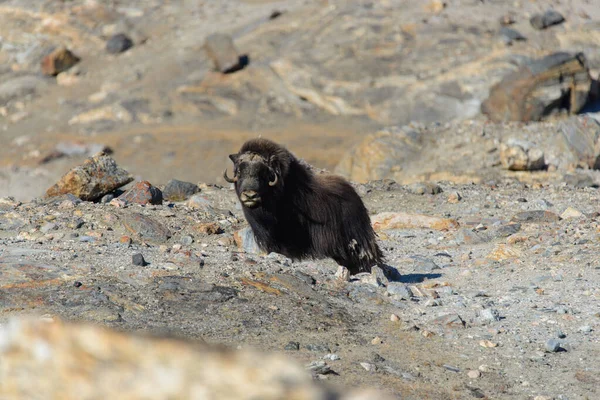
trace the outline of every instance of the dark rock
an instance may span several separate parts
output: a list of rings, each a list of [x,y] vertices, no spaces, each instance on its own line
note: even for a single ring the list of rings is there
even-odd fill
[[[288,342],[284,348],[284,349],[290,351],[297,351],[300,349],[300,345],[298,342],[290,341],[289,344]]]
[[[482,103],[481,110],[492,120],[496,122],[515,121],[536,121],[556,111],[563,109],[571,113],[577,113],[586,103],[591,88],[591,79],[586,59],[583,53],[572,54],[563,52],[559,52],[528,63],[506,77],[500,82],[491,88],[489,98]]]
[[[540,223],[555,222],[560,220],[560,217],[556,214],[548,211],[540,210],[535,210],[531,211],[527,211],[521,212],[516,215],[510,220],[514,222],[529,223]]]
[[[115,54],[124,52],[131,48],[134,44],[132,40],[126,35],[122,33],[113,35],[107,42],[106,45],[106,50],[108,53]]]
[[[180,181],[175,179],[171,179],[163,189],[163,195],[165,199],[172,201],[182,201],[186,200],[200,190],[197,185],[189,182]]]
[[[205,41],[204,48],[208,56],[213,62],[216,69],[223,73],[229,73],[234,72],[242,68],[240,57],[236,48],[230,35],[216,33],[207,37]]]
[[[502,27],[499,31],[500,36],[506,44],[510,45],[514,41],[525,41],[528,39],[516,30],[512,28],[506,27]]]
[[[541,30],[546,28],[550,26],[559,24],[565,21],[563,15],[553,10],[549,10],[541,14],[536,14],[530,18],[530,24],[536,29]]]
[[[41,65],[42,71],[45,75],[54,76],[58,75],[61,72],[68,70],[80,61],[80,58],[73,54],[71,51],[64,47],[59,47],[51,53],[43,58]]]
[[[142,254],[141,253],[137,253],[132,256],[132,261],[133,265],[140,266],[146,266],[147,264]]]
[[[54,197],[69,193],[87,201],[94,201],[122,186],[132,181],[133,177],[126,171],[117,166],[116,162],[109,156],[101,153],[86,160],[83,165],[76,167],[63,176],[58,183],[47,190],[46,197]]]
[[[158,205],[162,204],[163,199],[162,192],[157,188],[153,186],[147,181],[142,181],[137,183],[129,190],[122,195],[117,198],[128,203],[132,203],[144,205],[149,204]]]
[[[273,10],[275,11],[272,11],[269,17],[270,20],[273,20],[279,17],[284,13],[278,10]]]
[[[147,216],[137,213],[132,213],[125,216],[122,223],[126,230],[135,235],[140,237],[143,241],[149,241],[157,243],[164,243],[171,237],[171,233],[168,228],[163,225],[159,222]]]

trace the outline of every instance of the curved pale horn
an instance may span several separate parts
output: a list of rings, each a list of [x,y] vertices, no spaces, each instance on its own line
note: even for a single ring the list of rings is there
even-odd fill
[[[234,183],[237,182],[238,178],[235,175],[233,179],[228,177],[227,173],[227,169],[225,169],[223,175],[223,176],[226,181],[230,183]]]
[[[275,177],[273,181],[269,181],[269,186],[275,186],[277,184],[278,180],[278,176],[279,175],[275,174],[274,173]]]

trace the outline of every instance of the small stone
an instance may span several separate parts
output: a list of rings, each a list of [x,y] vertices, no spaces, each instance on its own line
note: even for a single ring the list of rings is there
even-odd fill
[[[372,364],[373,363],[361,362],[360,364],[366,371],[371,372],[375,372],[377,369],[376,365]]]
[[[398,282],[390,282],[387,287],[387,291],[390,295],[395,296],[402,300],[409,300],[414,296],[409,286]]]
[[[285,345],[284,350],[293,351],[297,351],[300,349],[300,345],[298,342],[290,341]]]
[[[125,229],[134,235],[138,236],[145,241],[150,241],[159,244],[166,242],[171,236],[170,230],[160,222],[142,214],[136,213],[129,214],[126,214],[122,221],[122,223]]]
[[[186,200],[199,191],[199,187],[195,184],[188,182],[180,181],[175,179],[171,179],[167,184],[163,190],[163,195],[167,200],[172,201],[182,201]]]
[[[41,232],[44,233],[48,233],[49,231],[58,229],[58,225],[54,223],[45,223],[40,229]]]
[[[235,242],[239,249],[249,254],[258,254],[263,253],[260,249],[256,241],[252,230],[249,226],[234,233],[234,238]]]
[[[443,192],[442,188],[438,184],[431,183],[425,182],[427,183],[415,183],[408,186],[408,189],[411,193],[419,195],[430,194],[434,195]]]
[[[379,337],[374,337],[376,338],[372,339],[371,343],[374,345],[379,345],[383,343],[383,340]]]
[[[441,12],[445,9],[447,5],[446,2],[439,0],[432,0],[424,6],[425,10],[432,13],[437,14]]]
[[[119,240],[119,243],[127,246],[131,245],[132,241],[132,239],[128,236],[124,236],[126,235],[122,236],[121,236]]]
[[[541,30],[551,26],[559,24],[565,21],[563,15],[553,10],[549,10],[544,13],[535,15],[530,18],[530,24],[536,29]]]
[[[587,325],[583,326],[582,325],[579,329],[580,332],[585,333],[590,333],[594,330],[593,329],[591,326]]]
[[[467,372],[467,376],[472,379],[476,379],[481,377],[481,372],[477,370],[471,370]]]
[[[105,204],[107,204],[111,202],[115,197],[113,194],[106,194],[100,199],[100,203]]]
[[[216,33],[207,37],[205,41],[204,48],[208,56],[213,62],[216,69],[217,70],[223,73],[229,73],[237,71],[241,68],[240,58],[237,50],[230,35],[218,33]]]
[[[478,370],[484,373],[490,372],[491,370],[491,368],[487,365],[483,364],[478,367]]]
[[[505,26],[514,24],[516,22],[515,15],[512,13],[508,13],[503,15],[499,18],[499,21],[500,25]]]
[[[213,211],[213,208],[209,200],[202,196],[198,194],[197,194],[190,197],[186,204],[189,207],[203,211],[209,211],[207,212]]]
[[[458,192],[454,191],[449,194],[448,199],[447,201],[450,203],[455,204],[461,201],[462,199],[462,197]]]
[[[192,244],[193,244],[194,240],[192,236],[188,235],[185,235],[181,237],[180,242],[182,245],[189,246]]]
[[[318,352],[322,352],[329,353],[331,352],[330,348],[326,345],[322,344],[308,344],[304,347],[309,351]]]
[[[195,226],[194,229],[195,230],[199,232],[204,234],[211,235],[220,234],[224,232],[222,228],[216,223],[212,222],[213,223],[201,223]]]
[[[141,253],[137,253],[132,256],[132,261],[133,265],[140,266],[146,266],[147,264],[142,254]]]
[[[80,61],[80,58],[75,55],[69,50],[65,47],[59,47],[51,53],[43,58],[41,65],[42,71],[45,75],[55,76],[62,72],[67,70],[72,67]]]
[[[334,361],[340,360],[341,359],[339,355],[335,354],[328,354],[324,356],[323,359]]]
[[[566,338],[568,336],[565,333],[560,330],[559,329],[556,333],[557,338],[562,339]]]
[[[502,27],[499,32],[499,34],[503,41],[508,45],[512,44],[515,41],[525,41],[528,39],[524,36],[518,31],[512,28],[506,27]]]
[[[149,204],[158,205],[162,204],[163,200],[162,193],[159,189],[153,186],[150,182],[146,181],[141,181],[137,183],[131,188],[118,198],[128,203],[132,203],[136,204],[145,205]]]
[[[421,272],[430,273],[436,270],[439,270],[440,268],[434,261],[428,258],[420,256],[411,256],[410,258],[414,260],[413,267],[414,271]]]
[[[383,269],[377,266],[373,266],[371,270],[371,275],[375,280],[376,281],[378,286],[386,286],[389,282],[389,281],[384,272]]]
[[[479,344],[481,347],[490,348],[494,348],[498,346],[498,344],[490,341],[488,340],[481,340],[479,343]]]
[[[75,281],[73,285],[74,287],[78,288],[82,286],[83,285],[82,282],[78,281]]]
[[[530,211],[526,211],[515,214],[510,221],[516,222],[525,223],[542,223],[555,222],[560,220],[560,217],[554,213],[548,211],[542,210],[534,210]]]
[[[560,216],[563,219],[567,219],[580,218],[584,216],[584,214],[580,211],[574,208],[569,206]]]
[[[446,314],[432,320],[431,323],[444,326],[450,328],[464,328],[466,324],[464,320],[457,314]]]
[[[483,320],[491,322],[500,321],[501,318],[499,313],[496,309],[490,308],[489,308],[482,310],[480,313],[480,315]]]
[[[133,41],[126,35],[122,33],[118,33],[120,34],[116,34],[109,38],[106,44],[106,50],[108,53],[115,54],[124,52],[133,47]]]
[[[443,368],[452,372],[456,372],[457,373],[461,371],[460,368],[451,365],[445,364],[444,363]]]
[[[397,322],[401,319],[395,314],[391,314],[390,319],[390,321],[395,322]]]
[[[545,344],[545,350],[550,353],[557,352],[561,349],[561,346],[560,341],[559,341],[555,339],[549,339]]]
[[[343,282],[348,282],[350,279],[350,271],[345,267],[340,265],[337,270],[334,276],[335,276],[336,280]]]
[[[306,364],[306,369],[318,375],[325,375],[330,373],[333,372],[329,366],[324,362],[326,361],[319,360],[318,361],[314,361],[307,365]]]

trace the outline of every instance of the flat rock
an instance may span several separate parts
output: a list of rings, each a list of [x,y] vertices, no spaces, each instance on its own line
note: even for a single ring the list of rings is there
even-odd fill
[[[134,179],[128,172],[117,166],[116,162],[109,156],[100,153],[88,159],[80,166],[75,167],[61,178],[56,184],[49,188],[46,192],[46,197],[52,197],[70,193],[78,197],[83,200],[92,201],[99,199],[103,196],[125,185]]]
[[[556,214],[549,211],[541,210],[533,210],[531,211],[526,211],[515,214],[510,221],[516,222],[525,223],[546,223],[560,221],[560,217]]]
[[[68,70],[80,61],[80,58],[78,57],[65,47],[59,47],[52,52],[43,59],[41,63],[42,72],[46,75],[55,76],[64,71]]]
[[[127,214],[123,219],[122,223],[126,230],[142,239],[142,240],[157,243],[164,243],[171,237],[171,233],[168,228],[156,220],[142,214],[136,213]]]
[[[553,112],[560,111],[563,104],[567,105],[567,111],[571,113],[577,113],[586,103],[591,87],[591,79],[586,59],[583,53],[574,54],[563,52],[559,52],[528,63],[506,77],[500,82],[491,88],[489,98],[482,103],[481,110],[494,122],[513,121],[537,121]]]
[[[444,218],[423,215],[398,212],[382,212],[371,217],[371,222],[375,231],[382,231],[394,229],[404,229],[419,228],[439,230],[443,231],[458,228],[459,224],[456,220]]]

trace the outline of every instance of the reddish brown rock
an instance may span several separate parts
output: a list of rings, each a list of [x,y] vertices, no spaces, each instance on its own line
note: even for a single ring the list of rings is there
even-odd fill
[[[130,189],[118,198],[119,199],[124,201],[127,203],[133,203],[143,205],[149,204],[158,205],[162,204],[163,199],[162,192],[157,188],[153,186],[150,182],[146,181],[141,181],[137,183]]]
[[[78,57],[65,47],[59,47],[47,56],[43,58],[41,65],[42,71],[45,75],[55,76],[62,72],[67,70],[72,67],[80,61],[80,58]]]
[[[100,153],[84,161],[83,165],[76,167],[63,176],[58,182],[47,190],[46,197],[53,197],[69,193],[87,201],[94,201],[122,186],[132,181],[133,177],[125,170],[117,166],[116,162],[110,156]]]

